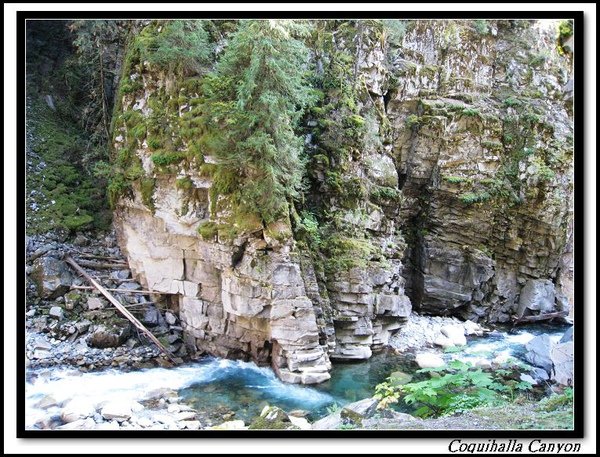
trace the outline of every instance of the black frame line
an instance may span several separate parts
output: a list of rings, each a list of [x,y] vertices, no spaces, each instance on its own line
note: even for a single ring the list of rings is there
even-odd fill
[[[16,179],[17,187],[17,245],[22,249],[17,258],[17,319],[16,323],[17,379],[17,438],[245,438],[444,438],[510,438],[514,439],[537,438],[555,439],[584,437],[584,283],[584,160],[584,31],[585,17],[583,11],[438,11],[434,12],[364,11],[349,12],[325,11],[314,12],[292,11],[253,12],[249,11],[227,12],[190,11],[186,12],[94,11],[17,11],[17,100],[23,101],[17,104],[17,147],[22,156],[17,161]],[[574,293],[576,319],[574,337],[575,348],[574,417],[574,430],[366,430],[354,429],[350,432],[342,430],[245,430],[229,431],[207,430],[190,431],[130,430],[109,431],[71,430],[25,430],[25,265],[26,261],[25,242],[25,187],[26,167],[25,142],[26,135],[25,120],[25,36],[27,20],[89,19],[321,19],[385,19],[532,19],[573,19],[575,34],[574,74],[576,79],[574,86]]]

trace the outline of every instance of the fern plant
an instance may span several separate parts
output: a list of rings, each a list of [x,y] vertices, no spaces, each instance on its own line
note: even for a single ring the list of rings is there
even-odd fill
[[[514,374],[507,370],[494,373],[484,371],[480,368],[474,368],[472,364],[459,361],[452,361],[448,365],[437,368],[418,369],[417,373],[430,373],[431,379],[399,385],[395,385],[389,380],[376,386],[375,398],[380,399],[379,408],[386,408],[402,399],[404,403],[415,408],[413,414],[420,417],[428,417],[448,415],[458,413],[481,406],[494,406],[509,401],[514,401],[516,393],[531,389],[531,384],[512,379]]]

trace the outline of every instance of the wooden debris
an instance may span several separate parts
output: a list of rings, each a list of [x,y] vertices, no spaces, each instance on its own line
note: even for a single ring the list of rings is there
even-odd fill
[[[518,325],[518,324],[535,322],[542,321],[551,320],[557,318],[564,318],[568,315],[568,311],[563,311],[559,312],[549,313],[531,316],[527,316],[515,319],[513,322],[514,325]]]
[[[129,320],[132,324],[146,335],[168,358],[173,363],[177,363],[176,359],[148,329],[134,316],[106,289],[92,277],[71,257],[67,255],[64,260],[74,268],[77,272],[83,276],[98,290],[116,307],[119,312]]]
[[[159,292],[148,290],[136,290],[122,289],[108,288],[104,289],[111,292],[116,292],[126,294],[142,294],[146,295],[151,294],[160,294]],[[97,288],[90,286],[85,286],[71,285],[71,289],[84,290],[93,290]]]
[[[87,260],[78,260],[79,265],[89,268],[96,269],[123,269],[128,268],[128,264],[121,262],[122,263],[110,262],[111,263],[98,262]]]

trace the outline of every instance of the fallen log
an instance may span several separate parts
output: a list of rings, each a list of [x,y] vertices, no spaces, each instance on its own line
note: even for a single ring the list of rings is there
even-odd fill
[[[159,292],[148,290],[134,290],[122,289],[108,288],[104,289],[111,292],[127,293],[138,294],[142,294],[146,295],[149,294],[160,294]],[[95,290],[97,287],[87,286],[71,285],[71,289],[84,290]]]
[[[128,264],[124,263],[112,263],[98,262],[87,260],[78,260],[79,265],[89,268],[94,269],[117,269],[128,268]]]
[[[91,254],[86,253],[77,251],[76,256],[81,258],[88,259],[93,259],[106,260],[119,263],[123,263],[122,260],[124,259],[111,256],[106,256]]]
[[[74,268],[77,272],[83,276],[98,290],[116,307],[119,312],[127,318],[132,324],[146,335],[168,358],[173,363],[177,363],[176,359],[148,329],[134,316],[109,292],[83,269],[73,258],[67,255],[64,260]]]
[[[559,312],[549,313],[531,316],[527,316],[515,319],[513,322],[514,325],[525,323],[537,322],[542,321],[551,320],[555,318],[565,318],[568,314],[567,310]]]

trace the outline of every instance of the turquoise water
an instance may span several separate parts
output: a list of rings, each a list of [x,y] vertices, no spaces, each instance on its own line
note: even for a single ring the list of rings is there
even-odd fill
[[[184,401],[202,412],[211,412],[221,416],[230,412],[235,413],[234,417],[248,422],[259,413],[265,405],[276,405],[287,411],[298,409],[305,411],[311,420],[324,416],[331,410],[348,403],[372,396],[376,385],[386,379],[392,372],[400,371],[414,375],[417,368],[413,354],[399,355],[389,352],[385,352],[373,356],[370,360],[357,363],[335,364],[332,369],[330,381],[314,386],[305,386],[282,383],[270,368],[257,366],[252,363],[208,357],[200,361],[172,368],[155,368],[126,372],[114,369],[85,373],[73,368],[49,368],[30,373],[26,386],[27,419],[32,424],[45,415],[59,413],[59,409],[40,410],[33,405],[48,394],[60,402],[78,398],[96,402],[120,400],[143,400],[152,390],[163,389],[177,390]],[[519,358],[524,358],[524,345],[535,336],[544,333],[557,341],[568,327],[538,325],[520,328],[515,331],[501,331],[492,336],[469,339],[468,345],[459,352],[442,354],[445,359],[475,360],[479,358],[491,359],[502,354]]]

